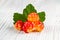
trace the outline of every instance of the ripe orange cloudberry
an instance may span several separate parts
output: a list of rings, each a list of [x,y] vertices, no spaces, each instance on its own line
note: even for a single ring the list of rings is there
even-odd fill
[[[33,12],[34,13],[30,13],[28,16],[27,20],[33,22],[39,21],[39,15],[37,13]]]
[[[18,31],[22,30],[23,22],[20,20],[18,20],[15,24],[15,26],[14,24],[15,29],[20,30]]]

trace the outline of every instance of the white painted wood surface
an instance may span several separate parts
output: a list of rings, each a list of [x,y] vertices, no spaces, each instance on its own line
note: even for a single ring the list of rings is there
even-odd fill
[[[58,0],[0,0],[0,40],[60,40],[60,2],[59,4],[60,1]],[[31,3],[34,5],[38,12],[41,11],[45,11],[46,13],[46,21],[44,22],[45,26],[44,30],[40,33],[41,32],[37,33],[31,33],[27,34],[21,31],[22,32],[16,31],[13,27],[13,14],[14,12],[18,12],[22,13],[23,10],[27,4],[28,4]]]

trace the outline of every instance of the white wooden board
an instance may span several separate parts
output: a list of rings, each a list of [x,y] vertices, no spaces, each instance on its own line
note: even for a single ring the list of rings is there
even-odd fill
[[[0,40],[60,40],[60,2],[59,4],[60,1],[58,0],[0,0]],[[22,32],[16,31],[13,27],[13,16],[14,12],[17,12],[22,13],[23,10],[27,4],[28,4],[31,3],[34,5],[38,12],[41,11],[45,11],[46,13],[46,18],[45,23],[44,21],[45,26],[44,30],[40,33],[41,32],[37,33],[31,33],[27,34],[21,31]]]

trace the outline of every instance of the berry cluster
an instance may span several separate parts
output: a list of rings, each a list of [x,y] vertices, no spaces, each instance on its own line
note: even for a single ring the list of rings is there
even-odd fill
[[[41,32],[43,30],[44,26],[43,21],[42,23],[39,19],[39,15],[37,13],[33,12],[34,13],[30,13],[27,18],[27,21],[25,22],[23,22],[20,20],[17,21],[14,26],[17,30],[22,30],[26,33],[33,32]]]

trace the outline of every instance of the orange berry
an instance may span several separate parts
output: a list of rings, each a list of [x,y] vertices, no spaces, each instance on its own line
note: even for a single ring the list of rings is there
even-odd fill
[[[45,25],[41,22],[36,22],[35,25],[36,31],[41,32],[43,30],[44,26]]]
[[[33,32],[41,32],[43,30],[44,26],[44,24],[42,22],[38,21],[36,22],[32,22],[33,24],[33,29],[32,27]]]
[[[33,26],[32,22],[26,21],[28,22],[25,22],[22,28],[25,33],[28,33],[34,31],[32,30]]]
[[[27,20],[32,22],[39,21],[39,15],[37,13],[33,12],[34,13],[30,13],[28,16]]]
[[[18,20],[15,24],[15,26],[14,24],[15,29],[19,30],[23,30],[22,29],[23,22],[20,20]]]

